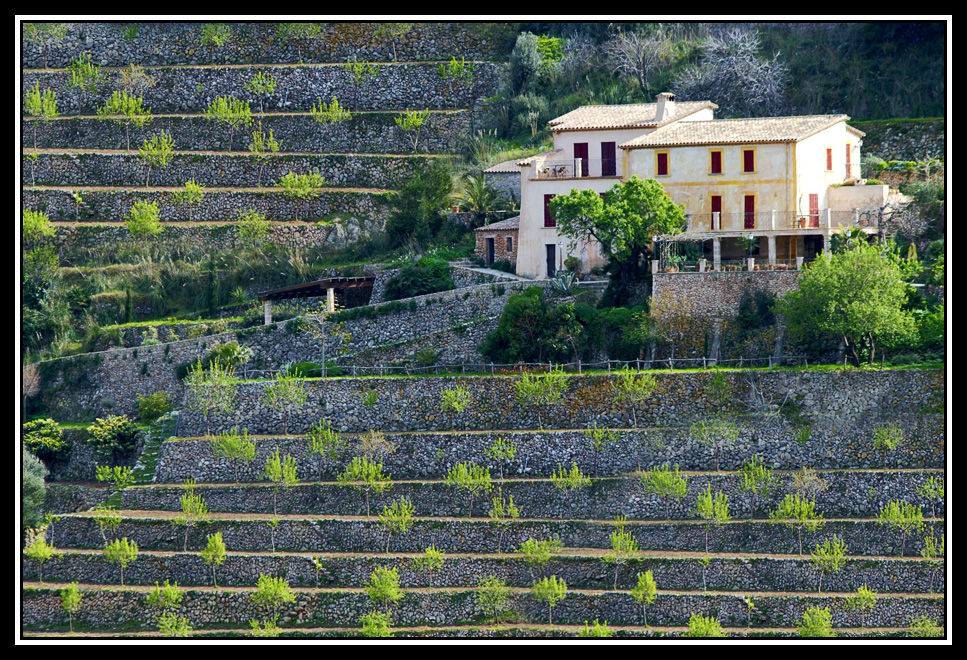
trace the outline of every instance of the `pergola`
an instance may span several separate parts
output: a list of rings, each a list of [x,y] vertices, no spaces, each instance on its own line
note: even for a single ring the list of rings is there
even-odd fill
[[[258,294],[258,299],[264,303],[265,325],[272,323],[272,301],[326,296],[327,300],[326,309],[331,312],[335,310],[335,294],[337,290],[341,292],[348,289],[372,288],[375,280],[374,276],[367,277],[349,277],[324,279],[316,281],[262,292]]]

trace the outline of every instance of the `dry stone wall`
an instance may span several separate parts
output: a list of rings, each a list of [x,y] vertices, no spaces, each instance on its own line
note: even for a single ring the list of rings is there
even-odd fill
[[[946,158],[945,141],[945,119],[922,119],[890,120],[866,122],[854,122],[850,124],[867,134],[863,139],[862,151],[864,156],[871,155],[887,160],[925,160],[931,158]]]
[[[299,173],[317,172],[324,177],[327,186],[398,189],[428,165],[430,156],[384,156],[361,154],[281,154],[268,157],[259,177],[259,163],[249,155],[235,154],[204,154],[176,153],[169,166],[151,171],[150,182],[154,187],[181,186],[190,179],[205,187],[275,187],[280,179],[290,172]],[[59,186],[142,186],[146,183],[147,168],[143,159],[135,154],[89,153],[41,153],[34,165],[24,158],[22,164],[22,181],[24,185]]]
[[[469,111],[433,112],[421,131],[419,142],[415,150],[409,135],[399,129],[394,120],[398,113],[374,112],[354,114],[350,120],[321,125],[309,114],[269,114],[258,117],[264,132],[272,131],[282,150],[288,152],[349,153],[447,153],[468,134],[471,120]],[[71,148],[78,149],[126,149],[125,129],[98,118],[73,116],[46,122],[22,121],[22,145],[33,146],[36,128],[36,147],[43,149]],[[131,147],[135,148],[155,134],[165,131],[171,135],[178,150],[227,151],[230,137],[224,127],[199,115],[173,116],[156,116],[143,128],[132,127],[130,131]],[[251,130],[236,133],[231,147],[237,151],[246,151],[251,140]]]
[[[469,108],[475,100],[496,94],[499,83],[499,65],[478,61],[472,85],[460,82],[451,87],[438,75],[436,62],[377,64],[378,72],[358,88],[353,83],[351,74],[339,65],[208,67],[186,67],[150,69],[155,84],[143,92],[143,104],[153,113],[202,113],[217,96],[232,96],[248,101],[253,108],[259,108],[259,97],[246,91],[244,85],[259,73],[272,76],[277,80],[276,93],[262,106],[269,111],[307,112],[321,100],[329,103],[333,98],[352,111]],[[58,111],[63,115],[94,115],[108,94],[94,97],[69,86],[70,76],[66,71],[50,70],[23,71],[21,91],[24,95],[37,84],[56,93]],[[118,79],[121,69],[104,71],[107,77],[106,90],[121,89]]]
[[[690,304],[690,314],[697,318],[732,318],[737,314],[740,301],[747,292],[764,291],[779,296],[797,287],[799,271],[758,271],[752,272],[661,273],[653,274],[652,279],[653,296],[670,295],[676,300],[687,300]]]
[[[508,51],[517,30],[507,24],[481,23],[413,23],[409,32],[398,38],[395,45],[387,38],[375,35],[379,23],[320,23],[320,37],[297,44],[278,37],[275,23],[228,22],[232,36],[228,42],[211,52],[201,43],[202,24],[195,22],[150,22],[110,23],[78,22],[70,25],[65,40],[51,46],[47,59],[48,67],[67,67],[71,58],[87,51],[100,66],[122,67],[132,63],[148,66],[210,64],[299,63],[299,51],[304,62],[339,62],[355,56],[361,61],[448,60],[452,57],[472,59],[501,59]],[[41,68],[44,62],[41,46],[24,41],[22,45],[22,67]],[[125,37],[125,30],[133,30],[134,37]]]

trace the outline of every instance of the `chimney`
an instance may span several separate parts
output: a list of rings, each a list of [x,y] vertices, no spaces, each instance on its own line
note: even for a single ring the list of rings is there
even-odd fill
[[[657,104],[656,121],[660,122],[670,117],[675,114],[675,103],[674,101],[675,95],[671,93],[666,92],[656,95]]]

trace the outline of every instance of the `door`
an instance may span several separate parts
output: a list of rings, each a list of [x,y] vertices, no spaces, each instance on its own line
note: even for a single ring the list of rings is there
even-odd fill
[[[744,229],[755,229],[755,195],[744,195]]]
[[[819,228],[819,203],[818,194],[809,194],[809,222],[808,226],[812,228]]]
[[[601,142],[602,162],[602,176],[616,176],[616,142]]]
[[[546,244],[546,271],[547,277],[554,277],[556,273],[556,246],[553,244]]]
[[[721,216],[722,208],[722,196],[718,195],[713,195],[710,197],[711,203],[711,210],[712,214],[710,222],[710,230],[722,230],[722,224]],[[715,213],[718,213],[718,221],[716,224],[716,218]]]
[[[589,166],[588,155],[589,151],[588,147],[588,143],[575,143],[573,147],[575,163],[576,176],[587,177],[589,176]],[[580,174],[577,173],[577,162],[580,158]]]
[[[495,238],[487,238],[487,258],[486,263],[488,266],[493,264],[495,259]]]

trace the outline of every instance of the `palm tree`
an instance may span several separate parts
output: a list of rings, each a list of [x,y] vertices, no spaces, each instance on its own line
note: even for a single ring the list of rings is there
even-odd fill
[[[497,207],[503,203],[498,192],[487,183],[484,174],[468,175],[465,179],[457,200],[461,210],[475,214],[475,224],[482,224],[488,215],[497,210]]]

